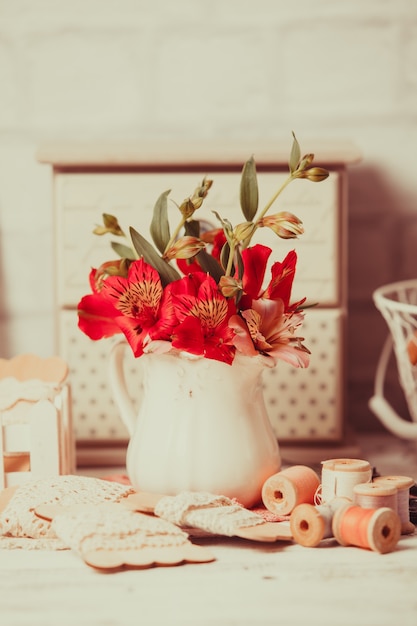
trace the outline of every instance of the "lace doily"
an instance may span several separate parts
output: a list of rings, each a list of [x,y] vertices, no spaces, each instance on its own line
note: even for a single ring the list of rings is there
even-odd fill
[[[163,496],[155,506],[155,515],[185,528],[196,528],[212,534],[219,534],[227,536],[233,536],[237,529],[264,523],[264,518],[246,509],[225,496],[219,496],[204,492],[183,492],[176,496]]]
[[[50,522],[37,517],[34,511],[35,507],[44,504],[58,504],[62,506],[70,506],[76,504],[97,504],[105,502],[118,502],[127,495],[134,492],[132,487],[96,478],[71,475],[65,475],[52,478],[29,481],[19,486],[10,500],[0,515],[0,537],[27,538],[38,540],[39,547],[44,546],[47,539],[53,539],[52,549],[57,549],[57,545],[61,548],[66,547],[61,542],[57,542],[57,536]]]
[[[169,522],[140,513],[135,513],[118,506],[97,505],[93,507],[86,507],[85,510],[70,511],[58,514],[52,522],[52,528],[58,537],[67,545],[81,555],[92,552],[104,550],[114,552],[123,550],[137,550],[151,547],[160,548],[184,545],[188,540],[188,535],[177,527]]]

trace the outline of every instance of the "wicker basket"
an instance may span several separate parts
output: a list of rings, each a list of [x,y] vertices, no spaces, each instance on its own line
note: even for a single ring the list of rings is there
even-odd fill
[[[375,305],[386,321],[390,331],[381,353],[377,367],[375,378],[374,396],[370,400],[369,405],[371,409],[389,431],[400,437],[410,439],[417,438],[417,365],[412,365],[407,350],[410,340],[417,331],[417,280],[408,280],[383,286],[377,289],[373,295]],[[395,355],[399,380],[406,399],[411,419],[400,417],[384,397],[384,381],[389,360],[393,351]]]

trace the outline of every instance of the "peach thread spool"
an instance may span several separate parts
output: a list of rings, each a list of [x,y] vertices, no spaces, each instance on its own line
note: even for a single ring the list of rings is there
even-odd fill
[[[351,459],[341,458],[327,460],[322,462],[321,501],[321,503],[326,503],[337,497],[343,497],[353,501],[353,489],[356,484],[366,483],[371,481],[372,477],[372,468],[368,461],[359,459]]]
[[[401,535],[401,522],[397,513],[389,507],[383,507],[375,509],[365,509],[351,503],[339,508],[335,513],[332,523],[332,528],[334,536],[340,545],[345,546],[353,546],[374,551],[383,554],[392,551],[395,547]]]
[[[297,505],[303,503],[313,504],[315,495],[320,483],[320,478],[314,470],[307,466],[299,465],[295,465],[269,477],[262,486],[262,500],[266,508],[273,513],[280,515],[289,515]]]
[[[330,503],[315,506],[307,503],[296,506],[292,513],[290,519],[290,525],[292,536],[297,543],[306,547],[316,547],[324,539],[333,537],[332,522],[336,510],[350,501],[346,498],[334,498]]]
[[[397,512],[401,521],[401,534],[411,534],[415,532],[415,526],[410,520],[409,508],[410,488],[413,486],[414,482],[413,478],[406,476],[388,475],[390,476],[383,476],[375,478],[374,483],[377,484],[386,484],[395,486],[397,490]]]

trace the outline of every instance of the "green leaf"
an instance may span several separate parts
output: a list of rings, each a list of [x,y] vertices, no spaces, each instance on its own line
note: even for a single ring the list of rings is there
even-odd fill
[[[162,193],[159,197],[153,209],[153,217],[150,226],[150,232],[153,240],[160,253],[163,254],[170,239],[170,230],[168,218],[167,204],[167,200],[170,190],[169,190]]]
[[[289,169],[291,174],[296,170],[301,157],[301,150],[298,142],[295,136],[294,132],[292,133],[293,137],[293,141],[289,162]]]
[[[200,237],[200,221],[198,220],[187,220],[184,225],[185,234],[190,236],[199,237]]]
[[[214,279],[218,283],[220,279],[224,274],[224,270],[215,258],[205,250],[201,250],[196,256],[196,258],[201,266],[203,271],[208,272]]]
[[[258,208],[259,197],[257,177],[255,160],[254,160],[253,156],[245,163],[242,172],[240,187],[240,202],[243,214],[248,222],[252,222],[255,216]]]
[[[224,275],[224,270],[218,261],[209,253],[204,248],[195,257],[203,270],[211,275],[217,283],[218,283],[222,275]],[[185,231],[187,235],[198,237],[200,236],[200,220],[190,220],[185,223]]]
[[[111,246],[114,251],[122,258],[126,258],[131,260],[135,260],[136,258],[134,251],[128,246],[121,244],[117,242],[111,242]]]
[[[159,273],[163,287],[169,283],[182,277],[180,275],[172,266],[159,256],[157,252],[149,242],[132,227],[130,227],[130,233],[133,245],[139,256],[144,258],[145,261],[153,267]]]

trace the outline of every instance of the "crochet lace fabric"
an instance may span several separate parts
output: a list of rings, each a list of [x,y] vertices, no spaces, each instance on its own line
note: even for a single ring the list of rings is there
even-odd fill
[[[124,497],[134,492],[132,487],[96,478],[70,475],[65,475],[52,478],[30,481],[19,486],[9,502],[0,514],[0,538],[9,538],[9,541],[0,542],[0,547],[19,547],[19,541],[10,542],[10,538],[29,538],[37,541],[39,548],[48,547],[55,549],[67,547],[58,538],[50,522],[37,517],[34,510],[37,506],[45,504],[56,504],[62,506],[70,506],[76,504],[97,504],[105,502],[118,502]],[[49,546],[46,540],[52,540]]]
[[[183,492],[176,496],[164,496],[157,504],[155,508],[155,514],[164,519],[185,528],[197,528],[212,534],[218,534],[228,536],[233,536],[238,528],[249,527],[264,523],[264,518],[246,509],[224,496],[219,496],[203,492]]]
[[[94,507],[88,507],[84,510],[60,514],[52,521],[52,528],[65,544],[82,555],[100,550],[113,551],[134,550],[151,547],[162,548],[182,545],[188,542],[188,535],[169,522],[140,513],[129,511],[121,507],[112,507],[99,505]]]

